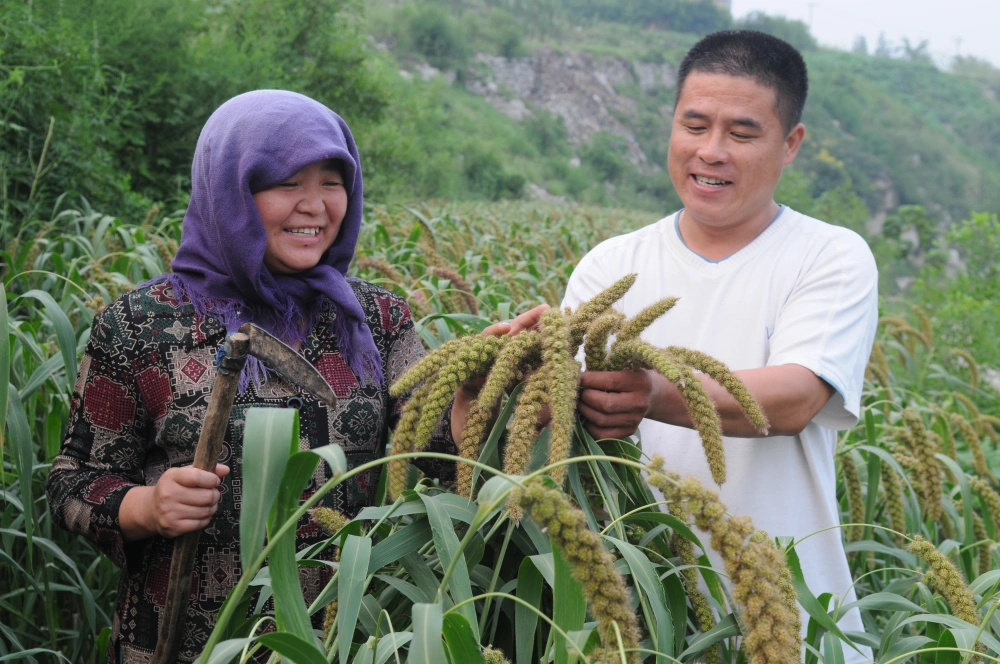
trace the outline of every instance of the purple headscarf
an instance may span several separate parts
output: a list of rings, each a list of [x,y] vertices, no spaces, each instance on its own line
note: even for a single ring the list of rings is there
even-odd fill
[[[189,296],[197,313],[218,318],[230,333],[246,322],[253,322],[289,343],[304,341],[326,299],[335,306],[335,330],[339,347],[349,366],[364,381],[368,376],[382,382],[382,363],[362,308],[345,276],[353,257],[362,219],[363,197],[362,175],[357,148],[347,124],[335,113],[318,102],[298,93],[276,90],[260,90],[239,95],[221,105],[206,122],[198,141],[192,167],[192,195],[184,218],[181,243],[167,279],[176,290]],[[341,160],[348,205],[337,237],[315,267],[293,274],[273,274],[263,265],[266,235],[252,195],[287,179],[311,163],[332,158]]]

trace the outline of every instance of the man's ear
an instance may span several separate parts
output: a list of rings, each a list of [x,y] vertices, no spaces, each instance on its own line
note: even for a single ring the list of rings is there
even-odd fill
[[[795,158],[805,136],[805,126],[800,122],[790,131],[785,140],[785,152],[783,162],[783,166],[790,165]]]

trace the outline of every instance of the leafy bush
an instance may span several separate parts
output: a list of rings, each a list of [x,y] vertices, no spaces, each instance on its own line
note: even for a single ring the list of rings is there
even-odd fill
[[[803,21],[788,19],[782,16],[772,16],[760,11],[753,11],[738,22],[738,27],[744,29],[755,30],[775,36],[787,42],[802,52],[813,51],[817,49],[817,41],[811,34],[808,27]]]

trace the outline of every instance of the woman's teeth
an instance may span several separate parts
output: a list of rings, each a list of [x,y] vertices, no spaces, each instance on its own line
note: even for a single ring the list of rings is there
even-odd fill
[[[286,229],[286,232],[293,234],[311,237],[313,237],[319,234],[320,230],[319,228],[301,228],[299,229]]]
[[[699,184],[710,186],[722,186],[730,183],[730,182],[718,179],[713,178],[709,178],[697,175],[693,176]]]

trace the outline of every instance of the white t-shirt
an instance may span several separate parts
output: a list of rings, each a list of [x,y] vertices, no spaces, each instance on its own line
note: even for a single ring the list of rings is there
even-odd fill
[[[822,410],[798,436],[777,436],[754,439],[724,437],[728,479],[718,492],[730,513],[751,516],[756,527],[774,536],[801,538],[840,523],[836,498],[834,453],[838,430],[852,427],[858,420],[864,372],[877,326],[877,268],[869,247],[859,235],[845,228],[830,225],[783,207],[777,218],[745,248],[720,261],[710,261],[687,248],[679,232],[676,213],[642,229],[604,241],[584,257],[571,275],[563,305],[574,308],[628,273],[638,273],[637,283],[615,307],[630,317],[663,297],[679,296],[677,305],[642,334],[643,339],[658,347],[675,345],[704,351],[737,370],[789,364],[805,366],[837,390]],[[825,592],[854,595],[840,529],[831,529],[808,538],[796,547],[807,584],[815,595]],[[699,478],[705,487],[715,487],[696,431],[645,419],[639,428],[644,453],[662,455],[669,469]],[[856,610],[839,621],[843,630],[864,631]],[[848,660],[865,661],[851,648],[844,648]],[[723,570],[720,556],[709,550],[710,559]],[[809,619],[803,611],[803,631]]]

